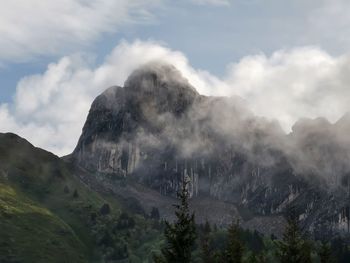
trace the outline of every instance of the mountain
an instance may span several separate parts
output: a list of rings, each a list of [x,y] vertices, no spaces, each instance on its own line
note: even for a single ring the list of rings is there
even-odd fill
[[[150,63],[133,72],[126,81],[123,87],[111,87],[95,99],[92,105],[77,146],[72,154],[64,159],[87,171],[86,176],[80,179],[92,187],[101,187],[102,191],[109,191],[117,195],[134,197],[147,212],[154,206],[158,207],[162,217],[168,218],[171,213],[168,208],[185,177],[190,181],[189,189],[192,197],[192,206],[201,222],[207,218],[214,223],[225,225],[234,218],[240,218],[244,226],[258,229],[262,232],[280,234],[279,226],[283,227],[283,215],[288,207],[295,206],[305,229],[317,237],[340,235],[347,235],[349,231],[349,167],[350,146],[345,127],[346,118],[333,125],[322,119],[311,120],[305,119],[295,124],[290,134],[285,134],[277,122],[256,116],[250,111],[243,100],[237,97],[232,98],[203,96],[183,78],[178,70],[170,65],[159,63]]]
[[[215,244],[223,247],[226,233],[220,226],[226,226],[237,218],[244,228],[255,230],[268,235],[281,236],[285,223],[284,215],[290,207],[294,207],[304,229],[316,238],[331,239],[340,236],[349,240],[350,144],[348,137],[350,129],[349,113],[333,124],[322,118],[298,120],[288,135],[281,129],[278,122],[255,116],[241,98],[212,97],[200,95],[172,65],[152,63],[135,70],[126,81],[124,87],[111,87],[94,100],[77,146],[71,155],[60,158],[51,153],[35,147],[24,139],[12,133],[0,134],[0,262],[143,262],[151,261],[153,253],[159,251],[164,241],[162,234],[163,225],[159,218],[174,220],[173,205],[176,201],[176,194],[185,179],[189,181],[190,207],[195,213],[197,223],[202,224],[208,220],[218,226],[215,231]],[[261,234],[248,232],[244,234],[252,244],[263,246]],[[194,254],[199,257],[198,247]]]
[[[153,247],[157,248],[160,236],[159,228],[153,226],[155,222],[145,219],[143,215],[134,213],[132,204],[133,200],[112,198],[108,193],[98,193],[90,188],[78,178],[84,175],[84,171],[72,167],[56,156],[44,150],[36,148],[27,141],[14,134],[0,134],[0,262],[30,262],[36,263],[59,262],[116,262],[124,262],[130,257],[136,262],[141,258],[151,257]],[[142,244],[136,242],[140,239],[144,240]]]

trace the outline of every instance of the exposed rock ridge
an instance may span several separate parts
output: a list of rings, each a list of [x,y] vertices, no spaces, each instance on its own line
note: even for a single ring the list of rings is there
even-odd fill
[[[181,75],[173,66],[153,63],[142,67],[131,74],[123,87],[111,87],[94,100],[78,144],[72,155],[76,163],[99,176],[107,176],[111,178],[131,178],[165,195],[174,196],[186,176],[190,181],[191,196],[212,198],[237,204],[250,210],[255,215],[280,215],[289,205],[295,205],[306,228],[316,235],[322,235],[326,232],[335,233],[348,233],[349,215],[348,199],[350,187],[350,165],[348,161],[350,154],[350,142],[342,131],[350,131],[350,121],[346,123],[347,117],[333,125],[323,119],[299,121],[293,128],[293,132],[287,136],[282,130],[277,122],[254,116],[240,98],[208,97],[200,95]],[[322,230],[327,223],[327,231]]]

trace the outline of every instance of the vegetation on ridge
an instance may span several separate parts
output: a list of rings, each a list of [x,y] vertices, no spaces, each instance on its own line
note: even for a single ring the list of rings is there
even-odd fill
[[[26,141],[13,134],[0,134],[0,262],[8,263],[21,262],[25,263],[96,262],[135,263],[154,262],[153,255],[164,256],[155,258],[160,262],[224,263],[228,262],[239,263],[286,263],[311,262],[315,263],[332,262],[347,262],[350,256],[348,245],[340,239],[333,240],[330,244],[306,239],[300,229],[296,217],[291,217],[282,240],[264,236],[260,233],[242,229],[236,221],[227,229],[207,223],[203,225],[195,225],[193,216],[188,209],[188,195],[184,186],[180,195],[180,204],[176,206],[177,222],[164,222],[160,220],[159,211],[155,208],[148,214],[141,211],[137,213],[129,207],[125,206],[114,196],[95,192],[79,180],[70,167],[60,159],[50,153],[34,147]],[[183,252],[172,257],[166,256],[174,248]]]

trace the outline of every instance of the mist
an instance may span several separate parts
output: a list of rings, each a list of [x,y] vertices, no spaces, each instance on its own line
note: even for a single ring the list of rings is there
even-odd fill
[[[246,172],[260,168],[269,177],[279,169],[291,170],[294,175],[307,181],[321,185],[324,189],[333,190],[339,187],[348,187],[348,177],[350,173],[350,140],[348,136],[350,129],[350,118],[348,114],[333,124],[323,118],[312,119],[302,118],[294,124],[290,133],[285,132],[278,120],[257,116],[250,107],[246,100],[238,96],[222,97],[200,95],[175,67],[161,61],[152,61],[135,70],[125,82],[124,87],[112,87],[100,95],[93,104],[89,115],[102,116],[107,119],[98,124],[91,124],[92,120],[90,116],[84,128],[83,135],[75,152],[80,151],[81,145],[91,137],[86,131],[93,134],[96,127],[109,125],[106,131],[98,133],[100,138],[91,138],[94,142],[91,158],[91,164],[97,151],[101,151],[98,155],[108,156],[105,167],[107,172],[111,162],[116,163],[126,150],[132,155],[133,170],[141,173],[145,166],[144,162],[156,161],[161,166],[171,167],[179,164],[168,163],[169,158],[194,162],[213,162],[219,174],[239,174],[236,180],[244,180],[241,173],[234,164],[243,159]],[[112,156],[109,149],[114,149]]]

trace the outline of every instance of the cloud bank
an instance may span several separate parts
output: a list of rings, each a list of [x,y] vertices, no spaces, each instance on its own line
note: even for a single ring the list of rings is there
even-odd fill
[[[269,58],[263,54],[245,57],[240,62],[230,65],[227,74],[225,81],[234,93],[245,98],[252,109],[256,114],[279,120],[283,128],[288,132],[295,121],[302,117],[315,118],[321,116],[333,122],[340,118],[344,113],[350,110],[350,91],[349,87],[350,81],[349,75],[350,67],[350,56],[346,55],[334,57],[317,47],[302,47],[289,50],[276,51]]]
[[[75,47],[88,46],[100,37],[102,33],[115,32],[123,25],[132,23],[149,21],[153,17],[150,11],[152,7],[160,2],[160,0],[93,0],[89,1],[83,0],[63,0],[59,1],[53,0],[34,0],[30,1],[24,0],[15,0],[11,1],[3,1],[0,10],[0,61],[23,61],[39,55],[52,55],[61,54]]]
[[[293,124],[301,117],[315,118],[321,115],[334,122],[350,109],[350,74],[350,57],[346,55],[334,57],[317,47],[305,47],[287,50],[276,51],[270,56],[260,54],[244,57],[239,62],[230,64],[224,77],[220,78],[207,71],[193,68],[184,54],[152,41],[137,41],[130,43],[125,41],[117,45],[101,64],[96,66],[92,61],[91,57],[75,55],[63,57],[58,62],[50,64],[44,73],[25,77],[18,84],[13,103],[0,105],[0,132],[6,132],[11,131],[19,134],[38,146],[62,155],[70,153],[76,145],[91,104],[94,98],[107,88],[113,85],[118,85],[122,86],[130,73],[142,64],[159,60],[173,64],[201,94],[207,95],[226,96],[236,95],[242,97],[255,114],[280,121],[286,132],[290,131]]]

